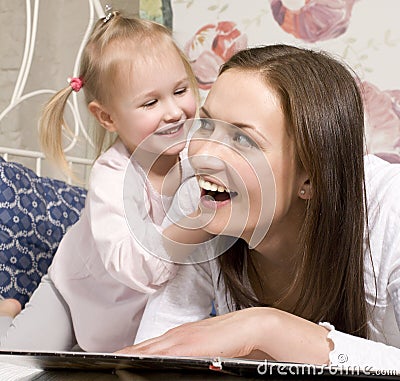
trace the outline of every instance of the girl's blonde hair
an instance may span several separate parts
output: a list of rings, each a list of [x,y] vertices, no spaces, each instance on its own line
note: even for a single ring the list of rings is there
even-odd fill
[[[199,98],[197,83],[189,62],[184,54],[174,41],[171,32],[164,26],[155,22],[134,18],[123,17],[119,12],[114,12],[113,17],[106,22],[102,19],[98,20],[86,44],[82,54],[79,77],[83,81],[85,97],[87,104],[95,100],[104,104],[109,101],[110,91],[115,85],[115,78],[118,72],[118,67],[125,61],[127,56],[118,52],[124,52],[128,44],[134,44],[139,56],[145,53],[156,55],[162,47],[174,50],[180,55],[190,81],[190,86],[198,101]],[[64,111],[70,94],[75,90],[69,85],[55,94],[44,107],[39,123],[39,134],[42,148],[47,157],[60,166],[67,175],[71,176],[71,170],[68,165],[64,152],[62,142],[63,130],[72,134],[64,119]],[[96,156],[100,155],[103,150],[109,147],[116,138],[115,133],[110,133],[104,128],[96,128],[95,139]]]

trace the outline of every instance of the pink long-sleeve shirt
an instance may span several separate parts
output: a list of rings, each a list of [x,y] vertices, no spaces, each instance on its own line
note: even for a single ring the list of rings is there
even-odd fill
[[[62,240],[49,271],[49,275],[69,307],[77,341],[81,348],[87,351],[113,351],[132,344],[149,295],[174,276],[178,266],[160,258],[157,253],[162,251],[161,229],[165,223],[165,212],[171,204],[173,198],[166,198],[157,193],[146,179],[145,173],[137,163],[133,162],[129,166],[130,156],[123,143],[119,140],[96,161],[92,169],[86,203],[80,219],[66,234]],[[182,167],[182,177],[188,175]],[[125,176],[128,167],[129,179]]]

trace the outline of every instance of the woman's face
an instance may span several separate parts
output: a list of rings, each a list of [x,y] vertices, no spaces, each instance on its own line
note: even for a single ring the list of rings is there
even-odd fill
[[[271,225],[277,231],[287,229],[287,223],[298,215],[296,205],[302,202],[299,195],[306,177],[296,163],[293,139],[288,135],[279,99],[271,89],[265,85],[261,77],[254,73],[230,69],[222,74],[213,85],[200,112],[200,118],[211,118],[201,120],[200,127],[194,135],[189,147],[189,156],[202,189],[202,210],[210,216],[206,230],[213,234],[221,234],[244,238],[251,247],[255,247],[262,241]]]

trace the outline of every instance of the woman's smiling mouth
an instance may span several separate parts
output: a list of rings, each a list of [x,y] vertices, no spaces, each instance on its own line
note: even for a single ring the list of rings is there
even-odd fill
[[[237,192],[231,191],[222,185],[206,179],[201,176],[197,176],[198,182],[201,189],[201,199],[204,206],[214,208],[218,208],[228,203],[239,194]]]

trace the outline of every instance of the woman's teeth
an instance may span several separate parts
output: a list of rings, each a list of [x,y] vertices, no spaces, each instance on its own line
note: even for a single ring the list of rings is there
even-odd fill
[[[203,178],[199,177],[198,182],[200,187],[205,190],[208,191],[221,192],[225,192],[229,193],[229,191],[224,187],[220,185],[215,184],[205,180]]]
[[[199,176],[198,181],[199,185],[202,190],[202,196],[207,196],[212,199],[216,202],[224,202],[230,200],[238,195],[238,192],[229,191],[228,189],[221,185],[216,184],[206,180]]]

